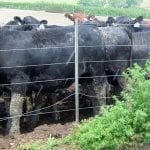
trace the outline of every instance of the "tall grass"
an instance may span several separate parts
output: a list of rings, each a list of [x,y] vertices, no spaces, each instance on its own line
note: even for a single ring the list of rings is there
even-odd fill
[[[140,8],[114,8],[108,7],[110,8],[88,6],[78,5],[62,3],[51,3],[47,1],[34,3],[30,3],[25,1],[26,2],[5,2],[0,1],[0,8],[12,8],[19,9],[36,10],[43,10],[53,12],[67,12],[82,11],[86,13],[87,14],[91,14],[105,16],[114,16],[127,15],[131,17],[136,17],[140,15],[144,16],[146,18],[150,18],[150,11]]]
[[[47,3],[53,3],[60,4],[58,3],[72,4],[77,4],[78,0],[0,0],[0,2],[5,2],[3,1],[8,2],[22,3],[40,3],[38,2],[42,3],[44,2]]]

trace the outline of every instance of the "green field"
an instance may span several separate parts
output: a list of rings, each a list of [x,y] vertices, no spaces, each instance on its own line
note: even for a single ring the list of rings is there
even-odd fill
[[[0,2],[6,2],[21,3],[39,3],[40,2],[49,3],[64,4],[64,3],[67,4],[77,4],[78,0],[56,0],[58,1],[54,0],[31,0],[33,1],[29,0],[12,0],[14,1],[10,0],[0,0]],[[140,6],[144,8],[145,7],[150,7],[150,0],[143,0],[143,2]]]
[[[0,2],[10,2],[23,3],[37,3],[41,2],[48,3],[56,3],[60,4],[61,3],[72,4],[76,4],[77,2],[77,0],[0,0]]]
[[[92,14],[100,16],[116,16],[127,15],[131,17],[136,17],[141,15],[145,17],[143,18],[150,18],[150,10],[149,10],[142,8],[143,6],[148,7],[150,3],[149,0],[144,0],[142,4],[141,4],[141,8],[118,8],[106,7],[90,6],[78,5],[77,2],[78,0],[56,0],[16,0],[0,0],[0,8],[11,8],[15,9],[32,10],[43,10],[51,12],[61,12],[59,13],[69,12],[82,11],[86,13],[87,14]]]
[[[18,0],[14,0],[17,2],[10,2],[10,0],[5,0],[7,1],[0,0],[0,8],[9,8],[27,10],[43,10],[51,12],[63,12],[61,13],[68,12],[82,11],[85,12],[87,14],[92,14],[100,16],[116,16],[127,15],[131,17],[136,17],[141,15],[145,17],[143,18],[150,18],[150,11],[142,8],[116,8],[106,7],[88,6],[83,6],[75,4],[63,3],[64,0],[61,0],[62,3],[52,3],[52,0],[50,1],[46,0],[46,1],[35,0],[33,3],[29,2],[29,0],[24,1]]]

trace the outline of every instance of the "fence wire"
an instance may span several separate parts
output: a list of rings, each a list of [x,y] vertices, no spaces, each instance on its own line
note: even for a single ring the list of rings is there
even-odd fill
[[[63,103],[64,100],[66,100],[71,97],[75,95],[76,94],[71,94],[71,95],[67,97],[62,100],[59,101],[52,105],[45,107],[43,107],[43,108],[32,111],[25,113],[24,113],[21,115],[17,115],[9,117],[6,117],[0,118],[0,122],[7,120],[8,120],[20,117],[25,117],[29,116],[42,115],[56,113],[58,113],[70,111],[75,111],[75,107],[74,109],[67,109],[55,111],[41,112],[39,112],[39,111],[47,109]],[[103,106],[91,106],[89,107],[83,107],[81,108],[80,106],[79,110],[90,109],[92,109],[101,107]],[[96,96],[87,95],[82,93],[82,95],[80,92],[81,95],[91,97],[89,98],[94,97]],[[114,97],[101,97],[104,98],[112,99]],[[34,113],[34,112],[38,112],[39,113]]]
[[[2,27],[1,29],[2,31],[3,27],[17,27],[29,26],[33,26],[37,27],[41,24],[27,24],[17,25],[19,24],[13,25],[7,25],[6,23],[2,22],[0,22],[0,27]],[[118,26],[116,25],[121,26],[128,26],[131,25],[132,26],[136,23],[117,23],[114,25]],[[78,25],[95,25],[91,20],[91,23],[89,23],[90,21],[89,19],[86,23],[86,21],[82,23],[78,23]],[[150,21],[148,20],[144,20],[142,24],[141,22],[140,25],[146,26],[150,26]],[[47,24],[46,26],[48,27],[44,27],[47,29],[53,27],[53,25]],[[102,21],[99,19],[97,20],[95,21]],[[105,21],[103,20],[102,22],[105,22],[106,20]],[[58,27],[60,26],[56,26],[54,27]],[[132,21],[134,21],[133,19]],[[65,17],[64,18],[65,20]]]
[[[31,81],[27,82],[29,81],[25,82],[17,82],[5,84],[0,84],[0,86],[5,86],[20,85],[26,85],[30,84],[43,83],[48,82],[63,81],[69,80],[73,80],[76,78],[59,78],[61,79],[57,79],[43,80]],[[108,75],[94,76],[83,77],[79,77],[79,79],[87,79],[100,78],[115,77],[125,77],[125,75],[119,75],[115,74],[117,75]]]
[[[54,49],[59,50],[59,49],[63,50],[61,49],[71,48],[75,48],[75,46],[56,46],[52,47],[44,47],[40,48],[36,47],[32,48],[26,48],[12,49],[0,49],[0,52],[7,52],[18,51],[22,51],[37,50],[49,50]],[[134,45],[130,44],[131,45],[125,45],[127,44],[122,45],[106,44],[107,43],[100,45],[90,45],[92,46],[88,45],[80,46],[80,45],[77,47],[82,48],[94,48],[98,47],[101,48],[103,46],[110,47],[108,46],[115,47],[134,47],[132,46],[137,47],[150,47],[150,45],[141,45],[143,44],[137,45],[138,44]],[[148,33],[147,31],[146,33]]]
[[[22,115],[18,115],[14,116],[0,118],[0,122],[2,121],[24,116],[25,117],[27,116],[40,115],[64,112],[73,111],[75,111],[75,109],[67,109],[55,111],[42,112],[38,112],[40,111],[48,109],[63,103],[66,100],[75,95],[74,93],[57,102],[51,105],[35,110],[24,113]],[[20,51],[39,50],[48,50],[53,49],[60,50],[68,48],[75,48],[75,46],[55,46],[53,47],[34,48],[18,49],[4,49],[0,50],[0,52],[5,52]],[[76,63],[74,62],[61,62],[63,63],[59,63],[41,64],[33,65],[35,64],[27,65],[20,66],[22,65],[14,66],[1,66],[0,69],[8,69],[17,68],[34,67],[45,66],[66,65],[67,63],[72,64]],[[61,79],[54,79],[44,80],[25,82],[16,83],[4,84],[0,84],[0,86],[19,85],[29,84],[42,83],[60,81],[69,80],[73,80],[76,78],[63,78]],[[101,45],[81,46],[80,45],[77,47],[82,48],[92,48],[105,46],[118,47],[133,47],[131,46],[138,47],[150,47],[150,45],[116,45],[105,44]],[[117,73],[116,75],[103,75],[95,76],[83,77],[79,77],[79,79],[87,79],[111,77],[123,77],[126,75],[122,75]],[[125,62],[132,61],[130,60],[112,60],[96,61],[92,60],[94,61],[80,61],[79,64],[84,63],[95,63],[112,62]],[[90,98],[96,98],[96,96],[83,93],[80,92],[79,94]],[[102,106],[94,106],[92,107],[87,107],[79,108],[79,110],[90,109],[98,108]],[[149,59],[132,59],[133,62],[134,61],[145,61]],[[101,99],[111,99],[114,97],[101,97]],[[132,24],[121,24],[124,25],[134,25]],[[13,26],[11,25],[4,25],[7,26]],[[12,25],[15,26],[19,26],[17,25]],[[142,25],[146,25],[148,24],[144,24]]]

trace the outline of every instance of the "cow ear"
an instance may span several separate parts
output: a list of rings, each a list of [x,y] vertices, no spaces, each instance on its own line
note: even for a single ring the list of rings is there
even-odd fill
[[[14,20],[19,22],[22,23],[22,19],[18,16],[14,16]]]

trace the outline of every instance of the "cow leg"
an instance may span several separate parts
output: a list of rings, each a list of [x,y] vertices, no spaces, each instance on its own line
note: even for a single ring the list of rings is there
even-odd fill
[[[102,78],[94,78],[93,81],[93,85],[96,97],[96,99],[92,101],[93,107],[94,107],[93,110],[93,114],[96,115],[100,114],[101,113],[100,110],[101,106],[106,105],[106,99],[107,91],[107,87],[108,83],[106,77]]]
[[[56,93],[52,93],[51,96],[53,107],[54,111],[53,116],[54,114],[54,120],[56,121],[60,120],[60,113],[58,111],[58,107],[56,103],[57,103],[57,98]]]
[[[3,96],[5,104],[5,108],[7,116],[9,116],[9,112],[10,104],[11,99],[10,94],[7,94],[9,93],[4,91],[3,94]]]
[[[10,107],[10,101],[6,100],[5,101],[5,108],[7,117],[11,117],[10,116],[9,114],[11,113],[9,113]],[[7,121],[5,132],[5,134],[8,134],[10,127],[11,123],[9,118]]]
[[[39,105],[35,107],[33,111],[34,112],[32,112],[28,114],[26,114],[30,116],[27,116],[26,121],[27,119],[27,124],[29,128],[29,130],[33,130],[37,125],[40,119],[39,120],[39,116],[40,110],[42,106],[40,105]]]
[[[9,130],[9,134],[19,134],[20,132],[20,118],[22,114],[23,104],[23,100],[25,99],[23,99],[21,94],[13,92],[12,93],[11,99],[9,112],[10,114],[10,118],[7,123],[7,129]]]
[[[31,112],[32,113],[28,113],[29,116],[26,117],[27,123],[28,127],[29,125],[29,130],[33,130],[37,125],[40,119],[39,115],[40,111],[41,107],[42,109],[43,103],[42,97],[43,99],[43,97],[41,93],[39,92],[36,94],[33,90],[32,95],[32,97],[34,104],[33,108]]]
[[[16,77],[15,75],[13,79],[12,77],[11,84],[12,82],[11,89],[11,98],[9,110],[10,118],[7,123],[7,128],[9,132],[9,134],[19,134],[20,132],[20,119],[22,115],[23,109],[24,98],[27,90],[27,86],[24,84],[12,84],[15,83],[20,83],[25,81],[29,81],[28,75],[27,77],[23,72],[16,72]]]
[[[108,83],[106,78],[100,79],[101,78],[96,78],[94,79],[93,80],[91,84],[91,82],[87,82],[82,84],[80,90],[80,94],[87,97],[86,100],[89,104],[90,107],[92,104],[93,110],[92,114],[95,115],[101,114],[100,113],[100,106],[105,105],[106,105],[107,88]]]
[[[106,98],[107,96],[106,101],[106,105],[112,105],[113,104],[113,100],[112,97],[114,93],[115,95],[114,90],[114,86],[108,83],[106,89]]]

